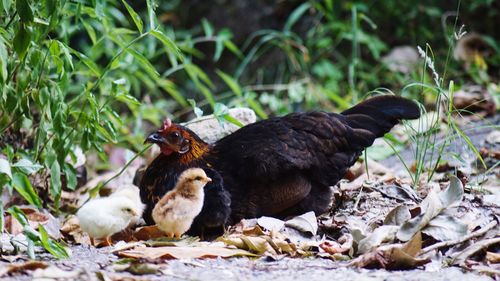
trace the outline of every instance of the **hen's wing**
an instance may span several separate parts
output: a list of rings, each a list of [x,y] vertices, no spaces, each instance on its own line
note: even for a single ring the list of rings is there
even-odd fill
[[[295,172],[302,172],[325,185],[334,184],[344,175],[347,169],[356,161],[363,149],[371,145],[375,138],[382,136],[387,132],[401,119],[417,118],[420,111],[414,102],[394,96],[382,96],[370,99],[340,114],[320,112],[300,113],[295,113],[279,118],[273,118],[249,125],[222,139],[216,143],[212,152],[213,161],[223,174],[227,174],[245,180],[261,179],[263,181],[274,181],[284,173]]]

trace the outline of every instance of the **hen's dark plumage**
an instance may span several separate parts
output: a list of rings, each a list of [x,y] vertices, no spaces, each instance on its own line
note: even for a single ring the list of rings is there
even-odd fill
[[[158,143],[162,152],[147,169],[141,182],[141,198],[147,206],[144,216],[147,223],[151,223],[151,211],[155,203],[162,195],[175,186],[176,176],[189,167],[203,167],[214,181],[205,187],[205,206],[193,226],[198,227],[223,225],[228,220],[235,222],[242,218],[258,217],[263,215],[280,217],[299,214],[311,210],[319,214],[325,212],[331,200],[331,192],[329,187],[335,185],[344,175],[349,167],[353,165],[363,150],[372,144],[375,138],[383,136],[401,119],[414,119],[420,117],[419,109],[414,102],[395,96],[380,96],[365,101],[339,114],[322,112],[294,113],[286,116],[267,119],[244,127],[211,145],[205,143],[191,131],[179,125],[167,123],[163,128],[148,137],[148,141]]]

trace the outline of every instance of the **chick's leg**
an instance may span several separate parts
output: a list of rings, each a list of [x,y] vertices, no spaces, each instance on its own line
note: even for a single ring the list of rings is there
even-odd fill
[[[114,244],[113,243],[109,236],[108,237],[107,236],[105,240],[106,246],[110,246]]]
[[[170,240],[171,239],[174,237],[174,233],[172,232],[167,232],[167,236]]]
[[[176,233],[174,234],[176,239],[180,240],[182,235],[182,233]]]

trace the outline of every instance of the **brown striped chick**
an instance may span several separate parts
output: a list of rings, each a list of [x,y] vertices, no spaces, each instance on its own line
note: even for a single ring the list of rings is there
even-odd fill
[[[180,236],[189,230],[194,219],[202,210],[204,199],[204,186],[212,180],[205,174],[204,169],[196,168],[192,168],[185,171],[180,175],[174,188],[165,194],[155,206],[152,212],[152,217],[159,228],[166,233],[169,238],[180,238]]]

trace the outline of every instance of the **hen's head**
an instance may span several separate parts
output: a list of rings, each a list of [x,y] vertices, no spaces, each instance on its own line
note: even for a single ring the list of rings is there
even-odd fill
[[[203,154],[206,145],[195,133],[180,125],[172,123],[170,119],[167,118],[163,123],[162,127],[148,136],[145,141],[145,143],[154,143],[158,145],[162,153],[167,156],[173,153],[181,154],[186,154],[190,152],[196,156]]]

